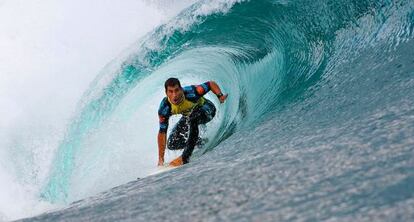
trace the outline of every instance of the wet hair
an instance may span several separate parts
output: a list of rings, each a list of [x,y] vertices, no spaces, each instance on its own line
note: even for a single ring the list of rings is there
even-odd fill
[[[177,85],[181,88],[182,88],[180,82],[177,78],[170,78],[166,80],[164,85],[165,87],[166,92],[167,90],[167,88],[168,86],[173,87]]]

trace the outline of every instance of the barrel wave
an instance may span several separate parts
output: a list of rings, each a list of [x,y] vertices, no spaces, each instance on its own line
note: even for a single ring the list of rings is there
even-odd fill
[[[139,189],[128,198],[136,198],[137,205],[127,206],[118,191],[108,191],[92,201],[94,206],[103,207],[110,200],[113,216],[96,215],[87,207],[91,200],[74,204],[72,208],[54,214],[59,217],[74,209],[87,209],[80,214],[72,213],[73,218],[108,220],[114,219],[121,208],[130,219],[139,214],[144,218],[157,219],[149,212],[159,212],[158,207],[146,208],[142,204],[154,204],[162,200],[168,208],[160,214],[179,219],[184,207],[193,207],[203,212],[193,216],[201,220],[230,218],[236,220],[247,218],[254,220],[276,218],[283,220],[368,220],[409,219],[414,217],[414,196],[412,190],[414,163],[414,1],[314,1],[257,0],[253,1],[200,1],[185,10],[176,17],[139,40],[121,56],[113,60],[97,77],[85,94],[58,150],[49,178],[40,196],[48,201],[66,203],[86,197],[146,175],[155,167],[157,154],[156,137],[158,126],[156,110],[164,94],[163,83],[169,77],[179,77],[183,85],[200,83],[207,80],[215,80],[229,96],[226,104],[219,104],[214,95],[207,95],[219,109],[216,118],[202,129],[202,136],[208,138],[208,144],[195,151],[190,164],[162,176],[148,177],[139,182],[118,187],[127,197],[132,187]],[[172,196],[185,203],[186,189],[193,189],[192,202],[181,205],[168,205]],[[147,194],[166,187],[170,188],[153,196]],[[48,219],[50,215],[44,214],[39,219]],[[116,199],[125,204],[119,207]],[[203,201],[209,201],[208,208]]]

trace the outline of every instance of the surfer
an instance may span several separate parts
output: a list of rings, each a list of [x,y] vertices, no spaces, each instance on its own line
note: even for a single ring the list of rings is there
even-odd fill
[[[224,103],[228,95],[223,95],[220,88],[215,81],[210,81],[197,85],[193,85],[182,87],[178,79],[176,78],[168,78],[164,84],[166,96],[162,100],[158,111],[160,128],[158,135],[158,147],[159,155],[158,166],[164,166],[164,161],[165,147],[172,150],[184,149],[182,155],[170,162],[169,166],[179,166],[188,163],[195,146],[200,138],[198,126],[201,124],[205,124],[210,121],[215,116],[216,110],[214,104],[203,96],[211,90],[219,99],[220,103]],[[181,118],[175,126],[168,138],[168,143],[166,142],[169,117],[178,114],[182,114]],[[189,138],[185,138],[187,134]]]

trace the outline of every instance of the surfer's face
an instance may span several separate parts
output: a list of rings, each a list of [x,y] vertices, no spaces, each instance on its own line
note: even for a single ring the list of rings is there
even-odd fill
[[[177,105],[181,103],[184,97],[183,95],[183,91],[181,87],[177,85],[173,86],[168,86],[166,92],[167,96],[171,102],[175,105]]]

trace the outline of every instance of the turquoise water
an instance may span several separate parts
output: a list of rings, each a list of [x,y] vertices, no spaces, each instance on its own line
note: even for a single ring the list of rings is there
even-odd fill
[[[143,116],[155,119],[164,80],[171,75],[178,77],[185,83],[193,84],[206,80],[215,80],[230,95],[227,103],[220,106],[217,118],[204,131],[204,136],[210,138],[205,147],[196,151],[191,163],[177,170],[123,185],[92,198],[77,203],[71,208],[37,218],[44,221],[63,217],[69,220],[97,220],[178,219],[183,218],[199,220],[341,220],[408,221],[414,218],[414,52],[414,1],[283,1],[257,0],[237,2],[222,2],[215,8],[206,10],[207,2],[202,1],[185,10],[175,18],[138,41],[125,55],[118,58],[97,77],[79,105],[79,111],[59,148],[53,169],[41,197],[52,202],[68,202],[88,196],[88,192],[80,190],[93,176],[94,182],[112,180],[105,185],[117,184],[117,175],[97,170],[110,160],[109,155],[115,155],[118,161],[128,158],[134,151],[103,149],[105,141],[129,140],[130,133],[107,133],[112,128],[122,129],[143,111]],[[157,123],[138,126],[150,132],[155,141]],[[115,165],[119,172],[128,171],[128,165]],[[95,213],[104,210],[105,214]]]

